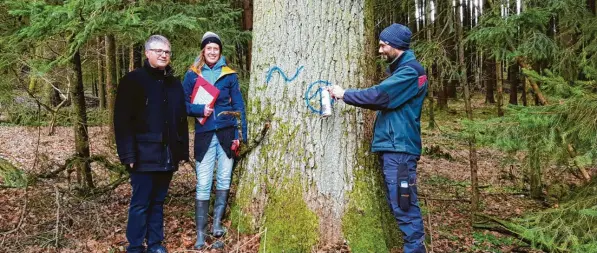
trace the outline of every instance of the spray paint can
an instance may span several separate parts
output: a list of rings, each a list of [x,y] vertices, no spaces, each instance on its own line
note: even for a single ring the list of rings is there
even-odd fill
[[[323,87],[320,88],[321,96],[321,115],[324,117],[330,116],[332,113],[331,102],[330,95],[327,89]]]

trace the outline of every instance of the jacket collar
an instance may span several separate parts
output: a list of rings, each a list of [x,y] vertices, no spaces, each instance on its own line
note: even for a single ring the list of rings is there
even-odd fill
[[[167,67],[163,70],[159,70],[161,69],[154,68],[150,65],[148,60],[146,59],[144,62],[144,68],[151,74],[157,77],[164,77],[164,78],[173,76],[174,72],[170,65],[166,66]]]

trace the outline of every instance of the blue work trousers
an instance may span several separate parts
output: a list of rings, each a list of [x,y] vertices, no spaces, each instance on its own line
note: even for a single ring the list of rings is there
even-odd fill
[[[380,163],[382,168],[384,179],[387,189],[386,195],[388,203],[397,222],[399,227],[403,234],[404,246],[404,253],[425,253],[426,251],[424,244],[425,235],[423,221],[417,197],[417,179],[416,173],[417,163],[419,156],[403,153],[385,152],[380,154]],[[406,211],[400,208],[399,203],[399,194],[400,180],[399,182],[400,169],[405,169],[409,171],[401,173],[407,175],[410,194],[410,205]]]

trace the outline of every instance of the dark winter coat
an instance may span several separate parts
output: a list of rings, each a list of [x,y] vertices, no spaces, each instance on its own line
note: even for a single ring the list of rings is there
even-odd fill
[[[189,148],[187,115],[185,105],[184,92],[181,82],[173,76],[172,70],[169,66],[164,70],[152,68],[146,59],[144,66],[126,74],[120,81],[117,92],[114,113],[114,125],[117,150],[121,162],[126,165],[134,163],[133,171],[171,171],[176,170],[180,161],[189,161]]]

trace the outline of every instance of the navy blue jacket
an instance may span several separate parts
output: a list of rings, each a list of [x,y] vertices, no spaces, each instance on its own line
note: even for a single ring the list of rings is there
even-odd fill
[[[212,83],[220,92],[214,106],[214,111],[202,126],[196,119],[195,122],[195,160],[201,161],[212,138],[213,134],[217,134],[219,142],[226,153],[228,157],[232,157],[230,147],[233,139],[239,139],[237,128],[238,123],[235,117],[231,115],[217,115],[225,111],[233,111],[241,113],[241,118],[242,136],[243,142],[247,143],[247,126],[244,101],[243,100],[236,72],[230,68],[226,66],[224,56],[211,68],[205,67],[200,71],[208,82],[215,78],[215,83]],[[205,104],[192,104],[190,99],[192,94],[195,83],[198,77],[197,70],[189,70],[185,75],[183,85],[185,93],[186,109],[189,116],[196,117],[203,117]]]
[[[422,108],[427,91],[427,77],[424,69],[416,59],[413,52],[408,50],[392,63],[389,68],[390,77],[384,80],[379,84],[367,89],[357,90],[346,90],[343,100],[348,104],[377,111],[374,127],[374,134],[372,142],[372,152],[399,152],[417,155],[421,155],[420,119]]]
[[[152,68],[146,60],[144,66],[126,74],[120,81],[117,92],[114,110],[114,128],[118,155],[121,162],[126,165],[134,162],[134,171],[169,171],[177,169],[179,161],[187,161],[189,157],[188,127],[183,88],[179,80],[173,76],[172,70],[169,66],[164,70]]]

